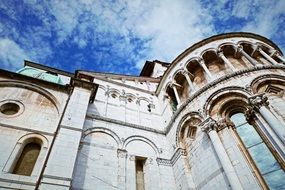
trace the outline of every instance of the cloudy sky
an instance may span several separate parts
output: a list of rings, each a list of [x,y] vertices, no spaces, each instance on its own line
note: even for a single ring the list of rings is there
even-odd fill
[[[274,41],[284,52],[285,48],[285,0],[279,0],[219,0],[215,1],[209,0],[130,0],[93,0],[52,0],[48,1],[36,0],[0,0],[0,68],[15,71],[23,66],[24,59],[72,72],[76,69],[92,70],[102,72],[111,72],[138,75],[145,61],[158,59],[170,63],[174,58],[191,45],[205,38],[221,33],[239,31],[253,32],[264,36]]]

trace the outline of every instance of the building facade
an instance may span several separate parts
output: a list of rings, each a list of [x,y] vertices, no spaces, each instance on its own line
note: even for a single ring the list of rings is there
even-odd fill
[[[149,190],[208,189],[285,189],[285,59],[280,49],[271,41],[261,36],[250,33],[229,33],[211,37],[195,44],[180,54],[171,64],[155,60],[146,63],[139,76],[122,75],[78,70],[74,73],[70,73],[27,61],[22,69],[15,73],[0,69],[0,189],[82,190],[107,189]]]

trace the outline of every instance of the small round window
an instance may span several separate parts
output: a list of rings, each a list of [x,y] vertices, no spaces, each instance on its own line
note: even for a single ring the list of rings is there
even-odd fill
[[[1,115],[6,115],[4,116],[10,117],[10,116],[12,117],[20,114],[21,112],[22,114],[23,109],[23,105],[20,103],[16,101],[10,100],[9,101],[5,101],[1,103],[0,104],[0,111]]]

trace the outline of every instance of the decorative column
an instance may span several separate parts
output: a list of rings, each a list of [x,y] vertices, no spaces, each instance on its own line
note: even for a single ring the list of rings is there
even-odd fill
[[[177,89],[175,85],[175,84],[172,83],[170,86],[173,90],[175,95],[176,100],[178,105],[180,105],[181,102],[179,96]]]
[[[209,136],[215,150],[224,170],[232,189],[234,190],[238,190],[243,189],[241,184],[236,173],[232,164],[221,141],[216,130],[217,130],[218,125],[217,122],[210,117],[210,118],[207,119],[202,129],[203,131],[208,133]]]
[[[190,94],[191,92],[192,94],[195,90],[194,84],[193,83],[189,76],[190,75],[192,74],[188,71],[186,70],[185,69],[182,73],[185,77],[188,83],[191,90]]]
[[[126,163],[127,155],[127,151],[123,149],[119,149],[117,150],[118,162],[118,185],[117,185],[119,189],[125,190],[126,188]]]
[[[237,48],[237,52],[242,54],[253,66],[255,66],[259,64],[258,62],[245,52],[241,46],[238,46]]]
[[[265,120],[284,144],[285,144],[285,126],[270,110],[268,106],[269,104],[268,99],[264,94],[260,94],[249,98],[248,100],[250,105],[246,113],[247,119],[250,119],[254,111],[258,111]]]
[[[198,62],[203,69],[207,75],[210,80],[212,77],[213,77],[206,65],[203,59],[201,58],[197,60],[199,61]]]
[[[140,111],[140,100],[138,99],[137,98],[136,102],[138,114],[138,118],[137,122],[138,120],[138,125],[140,125],[141,118],[140,120],[141,117],[140,114],[141,116]],[[138,97],[138,96],[137,95],[137,97]]]
[[[284,63],[285,63],[285,58],[282,56],[281,56],[279,52],[275,50],[271,55],[272,57],[274,55]]]
[[[259,47],[258,50],[265,58],[271,62],[271,64],[276,65],[278,64],[274,59],[265,52],[262,50],[263,49]]]
[[[119,97],[120,103],[120,107],[122,107],[123,108],[124,120],[126,123],[126,110],[127,98],[124,90],[123,90],[121,95]]]
[[[108,107],[108,103],[110,94],[109,90],[109,86],[107,86],[107,89],[105,93],[106,99],[105,106],[105,110],[103,111],[105,111],[104,115],[107,116],[108,109],[107,111]]]
[[[237,70],[232,64],[225,56],[221,50],[218,54],[218,56],[222,59],[224,63],[230,67],[232,71],[236,71]]]

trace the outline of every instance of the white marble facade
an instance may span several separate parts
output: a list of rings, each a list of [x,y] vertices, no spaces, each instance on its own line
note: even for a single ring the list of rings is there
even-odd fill
[[[170,63],[157,61],[147,62],[139,76],[133,76],[80,71],[74,74],[26,61],[24,69],[14,73],[0,69],[0,189],[23,189],[60,190],[71,189],[80,190],[129,189],[161,190],[216,189],[285,189],[285,66],[283,54],[273,42],[261,36],[249,33],[229,33],[211,37],[191,46]],[[33,162],[29,155],[36,155]],[[23,174],[20,170],[31,171]]]

